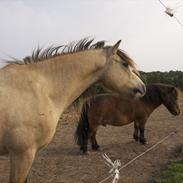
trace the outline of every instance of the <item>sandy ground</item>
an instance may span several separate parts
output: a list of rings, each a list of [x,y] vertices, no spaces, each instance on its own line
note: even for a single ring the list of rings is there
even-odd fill
[[[181,109],[181,115],[174,117],[162,106],[155,111],[150,117],[146,127],[146,136],[148,140],[148,145],[143,146],[135,142],[132,137],[133,129],[133,124],[122,127],[113,127],[109,126],[100,128],[98,132],[98,141],[101,146],[101,151],[95,152],[90,150],[90,154],[86,156],[81,155],[79,148],[74,144],[73,135],[78,117],[78,112],[72,109],[64,113],[58,125],[56,134],[55,134],[54,138],[48,147],[39,153],[34,163],[29,176],[29,183],[98,183],[109,175],[108,172],[109,168],[104,163],[102,156],[104,152],[113,160],[120,159],[122,164],[123,165],[135,157],[140,154],[173,131],[183,123],[183,99],[180,103]],[[183,126],[178,132],[170,137],[163,143],[131,164],[120,172],[120,183],[147,183],[151,182],[153,178],[158,176],[163,168],[169,163],[171,159],[175,158],[177,150],[183,143]],[[0,183],[8,183],[9,167],[9,160],[5,157],[0,157]],[[105,182],[113,182],[110,179]]]

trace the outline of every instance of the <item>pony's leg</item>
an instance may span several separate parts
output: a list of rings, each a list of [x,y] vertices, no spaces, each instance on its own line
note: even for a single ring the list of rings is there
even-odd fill
[[[96,137],[96,133],[97,132],[93,133],[90,139],[91,141],[93,151],[94,150],[99,150],[100,147],[97,142]]]
[[[10,153],[10,178],[9,183],[27,183],[27,178],[28,174],[33,162],[35,155],[35,151],[31,149],[32,150],[27,150],[26,152],[20,153]]]
[[[145,135],[144,137],[145,125],[146,121],[142,121],[139,123],[140,135],[140,143],[144,144],[148,143],[146,141]]]
[[[140,140],[139,139],[139,126],[138,122],[134,121],[134,132],[133,137],[135,140],[136,141]]]
[[[83,153],[84,154],[88,154],[87,150],[88,151],[87,145],[88,147],[88,137],[87,137],[83,140],[83,144],[80,148],[81,151],[82,149]]]

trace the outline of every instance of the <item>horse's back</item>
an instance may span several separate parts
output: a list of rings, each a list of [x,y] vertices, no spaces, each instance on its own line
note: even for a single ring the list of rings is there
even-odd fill
[[[104,94],[101,94],[97,95],[93,98],[91,100],[92,105],[98,108],[101,108],[101,110],[107,109],[110,110],[115,109],[115,110],[119,108],[123,111],[120,112],[127,110],[125,109],[130,109],[131,111],[133,107],[136,107],[136,102],[133,100],[126,98],[122,97],[118,94],[114,93],[108,93]]]
[[[105,111],[106,112],[110,110],[114,109],[115,106],[117,101],[116,99],[116,95],[114,94],[101,94],[97,95],[90,100],[91,108],[93,108],[97,110],[99,112]]]
[[[112,93],[109,93],[105,94],[101,94],[97,95],[91,99],[90,100],[90,104],[91,104],[89,112],[89,119],[94,122],[91,123],[97,123],[105,125],[108,124],[116,126],[120,126],[131,123],[132,122],[139,119],[144,118],[145,114],[144,106],[145,104],[139,99],[131,99],[123,97],[117,94]]]
[[[92,123],[95,123],[105,125],[110,124],[108,125],[120,126],[124,124],[122,123],[128,123],[129,119],[129,115],[127,115],[126,106],[126,101],[124,101],[124,105],[120,104],[120,98],[118,94],[108,93],[110,94],[101,94],[96,96],[92,99],[91,100],[91,106],[89,112],[89,118]]]

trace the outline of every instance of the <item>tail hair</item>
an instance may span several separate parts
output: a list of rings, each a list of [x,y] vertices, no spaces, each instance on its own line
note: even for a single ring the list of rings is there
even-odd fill
[[[83,143],[85,138],[88,138],[89,132],[89,122],[88,117],[89,103],[87,102],[85,102],[82,107],[82,109],[80,117],[77,128],[76,129],[74,137],[75,141],[77,144],[77,145],[81,146]]]

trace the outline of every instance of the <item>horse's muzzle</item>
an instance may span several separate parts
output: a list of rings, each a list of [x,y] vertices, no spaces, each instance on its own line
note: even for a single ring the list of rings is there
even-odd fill
[[[172,114],[176,116],[180,114],[180,109],[177,105],[172,112]]]
[[[133,91],[135,95],[140,94],[142,96],[144,96],[146,92],[146,88],[145,85],[141,85],[140,87],[136,88],[133,89]]]

